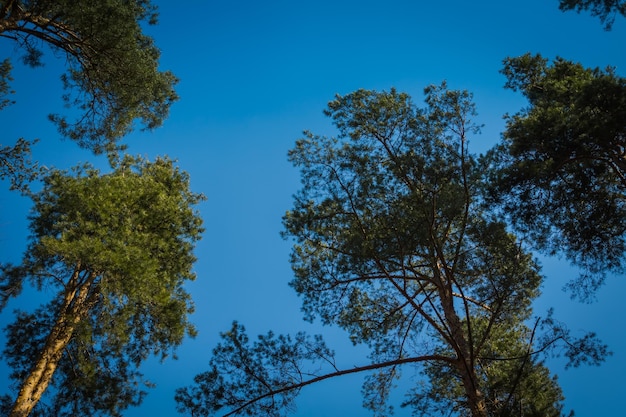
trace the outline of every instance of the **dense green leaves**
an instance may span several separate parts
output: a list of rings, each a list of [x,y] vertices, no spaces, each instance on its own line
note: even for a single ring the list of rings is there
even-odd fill
[[[195,259],[191,251],[194,241],[199,237],[200,221],[192,207],[202,199],[188,190],[189,177],[175,168],[170,160],[159,160],[151,164],[127,156],[113,173],[104,175],[92,169],[79,169],[75,177],[59,171],[52,172],[44,181],[44,190],[35,196],[35,214],[32,218],[31,228],[36,238],[29,250],[29,263],[48,265],[60,262],[72,268],[79,262],[86,268],[110,276],[103,289],[107,292],[144,296],[152,292],[174,289],[182,275],[187,279],[192,278],[191,265]],[[127,281],[121,277],[137,277]]]
[[[626,209],[624,197],[626,190],[625,138],[626,134],[626,80],[616,75],[613,70],[588,69],[560,58],[550,64],[540,56],[526,55],[506,60],[503,72],[507,77],[507,87],[521,91],[530,103],[528,108],[508,118],[502,144],[490,154],[499,169],[495,171],[493,198],[502,202],[505,210],[538,247],[553,252],[563,251],[569,259],[586,271],[576,285],[582,295],[589,294],[603,279],[606,271],[622,271],[625,251]]]
[[[52,381],[54,388],[46,407],[38,409],[42,415],[92,415],[98,412],[117,416],[126,406],[138,404],[142,397],[141,376],[137,368],[150,355],[168,356],[185,336],[196,333],[187,316],[193,308],[189,294],[184,290],[184,283],[195,278],[192,268],[195,259],[193,248],[202,231],[201,220],[194,208],[204,197],[189,191],[189,177],[164,158],[151,163],[126,156],[111,173],[103,174],[89,167],[81,168],[72,173],[53,171],[45,178],[43,190],[33,195],[34,206],[31,218],[31,241],[20,266],[3,266],[3,297],[16,296],[26,280],[46,291],[59,291],[51,303],[30,315],[20,314],[15,324],[7,328],[8,342],[4,354],[14,369],[13,378],[19,383],[32,372],[33,364],[43,350],[66,335],[68,339]]]
[[[142,23],[156,23],[156,8],[147,0],[124,1],[120,0],[95,1],[57,0],[0,0],[0,37],[13,40],[24,52],[24,63],[33,66],[42,66],[44,53],[49,50],[54,54],[62,56],[68,66],[62,80],[67,92],[63,97],[67,104],[80,112],[70,117],[53,113],[50,117],[57,125],[62,134],[97,152],[113,149],[114,142],[132,129],[135,122],[140,121],[145,128],[151,129],[159,126],[167,115],[170,105],[178,98],[172,87],[177,81],[173,74],[158,68],[159,51],[152,39],[143,33]]]

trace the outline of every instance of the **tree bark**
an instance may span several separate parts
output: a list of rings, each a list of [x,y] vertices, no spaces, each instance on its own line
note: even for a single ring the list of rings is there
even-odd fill
[[[456,344],[456,350],[458,357],[456,364],[466,396],[469,410],[470,410],[472,417],[487,417],[487,409],[484,395],[481,390],[479,381],[475,371],[473,354],[470,350],[468,341],[462,331],[462,324],[455,312],[446,311],[446,315],[448,319],[451,330],[452,336]]]
[[[69,344],[78,323],[87,316],[95,294],[92,288],[95,277],[92,273],[81,271],[78,265],[72,275],[67,286],[62,306],[59,310],[55,324],[48,335],[43,348],[29,374],[23,381],[9,417],[27,417],[32,411],[47,388],[62,357],[65,347]]]
[[[470,410],[472,417],[487,417],[487,409],[485,399],[483,394],[478,387],[476,375],[473,368],[470,368],[462,361],[458,367],[462,377],[462,380],[468,403],[468,407]]]
[[[451,278],[447,277],[440,289],[440,297],[445,317],[453,343],[453,348],[457,355],[456,367],[461,379],[465,392],[469,410],[470,410],[472,417],[487,417],[487,407],[484,395],[480,389],[480,384],[475,369],[475,353],[471,345],[472,335],[464,332],[464,326],[454,306],[454,297],[450,283]],[[441,278],[449,272],[437,268]],[[468,333],[472,330],[468,326]]]

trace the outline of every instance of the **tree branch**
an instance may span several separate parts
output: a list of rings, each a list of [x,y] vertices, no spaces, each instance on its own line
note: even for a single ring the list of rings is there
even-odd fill
[[[225,417],[238,414],[246,408],[255,403],[263,399],[287,392],[300,389],[306,386],[328,379],[341,376],[374,370],[389,367],[402,365],[410,363],[415,363],[429,361],[441,361],[453,364],[456,359],[441,355],[427,355],[418,357],[399,359],[352,368],[353,369],[342,370],[319,376],[303,382],[272,390],[247,401],[242,405],[222,416]]]

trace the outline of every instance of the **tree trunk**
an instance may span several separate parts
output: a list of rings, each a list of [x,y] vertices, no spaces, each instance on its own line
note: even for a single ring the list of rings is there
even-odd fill
[[[86,277],[81,277],[78,265],[67,286],[63,302],[58,314],[55,324],[47,337],[44,345],[32,369],[22,384],[9,417],[27,417],[32,411],[47,388],[58,365],[63,355],[64,350],[70,341],[78,323],[88,314],[94,294],[90,291],[95,277],[90,273],[85,273]]]
[[[454,345],[452,346],[456,353],[458,358],[456,366],[460,376],[464,388],[468,406],[471,413],[472,417],[487,417],[487,409],[484,395],[480,389],[480,385],[474,367],[475,359],[471,341],[472,340],[471,329],[464,325],[458,315],[454,305],[454,298],[450,283],[452,278],[448,277],[445,281],[446,285],[441,286],[439,293],[445,317]],[[440,267],[440,279],[444,277]]]
[[[453,340],[456,344],[456,351],[458,356],[457,367],[464,388],[467,401],[472,417],[487,417],[487,409],[484,396],[480,388],[480,384],[475,369],[475,354],[470,346],[468,338],[463,330],[463,325],[461,321],[452,306],[452,301],[449,307],[445,309],[445,314],[449,324]]]
[[[485,399],[483,394],[480,390],[477,383],[477,379],[473,368],[469,368],[466,364],[460,364],[459,368],[464,368],[458,370],[461,372],[462,380],[468,404],[472,417],[487,417],[487,409]]]
[[[456,350],[458,356],[457,367],[464,388],[468,406],[470,410],[472,417],[487,417],[487,409],[484,395],[480,389],[480,385],[475,370],[473,353],[469,346],[469,343],[464,334],[461,327],[463,325],[454,311],[451,315],[447,311],[446,316],[448,317],[453,339],[457,345]]]

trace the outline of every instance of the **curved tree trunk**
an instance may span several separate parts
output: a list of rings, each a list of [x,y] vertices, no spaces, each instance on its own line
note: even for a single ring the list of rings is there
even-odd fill
[[[82,271],[77,266],[67,286],[62,306],[59,310],[55,324],[47,337],[43,348],[39,354],[36,362],[27,376],[23,381],[9,417],[27,417],[32,411],[47,388],[62,357],[65,348],[69,343],[77,325],[88,313],[95,296],[92,286],[95,276],[91,273]]]

